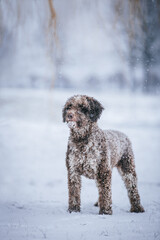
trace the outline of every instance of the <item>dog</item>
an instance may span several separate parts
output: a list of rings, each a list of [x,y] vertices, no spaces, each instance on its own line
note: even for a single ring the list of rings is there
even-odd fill
[[[128,137],[124,133],[113,130],[102,130],[97,126],[97,121],[100,117],[102,112],[104,109],[100,102],[93,98],[85,95],[76,95],[68,99],[63,109],[63,122],[67,123],[70,130],[70,134],[68,142],[68,146],[66,156],[66,165],[68,172],[69,205],[68,210],[70,212],[79,212],[81,203],[80,199],[81,183],[81,177],[82,175],[90,179],[95,179],[98,188],[99,198],[95,206],[99,206],[99,214],[112,214],[111,180],[113,167],[116,167],[121,175],[127,189],[131,207],[130,212],[144,212],[144,209],[140,202],[140,197],[137,186],[137,177],[135,167],[134,156],[131,143]]]

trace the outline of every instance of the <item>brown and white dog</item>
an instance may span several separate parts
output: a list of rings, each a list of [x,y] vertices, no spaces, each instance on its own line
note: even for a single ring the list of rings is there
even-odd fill
[[[66,164],[68,172],[69,203],[69,212],[75,212],[80,211],[80,205],[81,175],[91,179],[95,179],[98,187],[99,195],[99,200],[95,205],[100,206],[99,214],[112,214],[111,182],[112,172],[113,167],[116,167],[121,175],[127,189],[131,207],[130,212],[144,212],[144,209],[141,204],[137,186],[137,178],[135,168],[134,157],[130,140],[126,135],[118,131],[108,130],[104,131],[99,128],[96,121],[99,119],[104,108],[98,101],[91,97],[84,95],[77,95],[70,98],[66,103],[63,109],[63,121],[67,123],[70,129],[70,135],[68,143],[68,147],[66,157]]]

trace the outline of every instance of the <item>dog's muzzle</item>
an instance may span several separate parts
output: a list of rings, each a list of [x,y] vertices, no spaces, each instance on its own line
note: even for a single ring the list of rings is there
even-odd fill
[[[75,121],[68,121],[67,123],[68,127],[73,129],[73,127],[74,129],[77,125]]]
[[[82,126],[82,123],[79,117],[79,116],[76,115],[78,114],[73,111],[68,111],[67,115],[66,116],[66,121],[68,125],[68,127],[74,129],[72,128],[77,128],[78,126],[78,128]]]

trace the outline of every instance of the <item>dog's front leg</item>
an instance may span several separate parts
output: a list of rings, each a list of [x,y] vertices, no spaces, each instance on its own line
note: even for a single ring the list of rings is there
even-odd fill
[[[73,212],[80,212],[80,199],[81,183],[81,177],[78,173],[76,174],[75,172],[71,172],[70,168],[68,171],[68,181],[69,197],[69,206],[68,210],[70,213]]]
[[[100,208],[99,213],[100,214],[107,214],[111,215],[112,213],[112,205],[111,188],[111,178],[112,174],[111,170],[107,169],[103,165],[99,167],[99,171],[97,175],[97,182],[99,193],[99,202],[98,204]]]

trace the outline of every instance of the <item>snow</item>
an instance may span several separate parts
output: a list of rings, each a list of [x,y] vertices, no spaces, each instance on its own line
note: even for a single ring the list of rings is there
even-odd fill
[[[98,208],[93,206],[98,197],[98,193],[95,182],[86,178],[82,177],[82,195],[81,193],[82,206],[81,213],[67,213],[68,202],[67,173],[65,163],[65,155],[69,133],[68,126],[62,122],[62,108],[66,100],[74,94],[78,94],[81,92],[58,90],[51,91],[43,90],[32,90],[0,89],[0,208],[0,239],[11,240],[53,239],[57,240],[61,239],[65,240],[72,239],[90,239],[94,240],[101,239],[127,239],[138,239],[143,240],[160,239],[160,232],[159,228],[160,220],[160,161],[159,157],[160,153],[160,101],[159,96],[123,93],[90,92],[88,91],[80,93],[90,95],[98,99],[103,105],[105,109],[99,122],[99,126],[104,129],[116,129],[122,131],[128,135],[132,142],[136,160],[136,168],[138,176],[138,184],[142,203],[146,211],[145,213],[139,214],[129,212],[130,207],[126,190],[116,168],[113,172],[112,188],[113,210],[113,216],[98,215]]]

